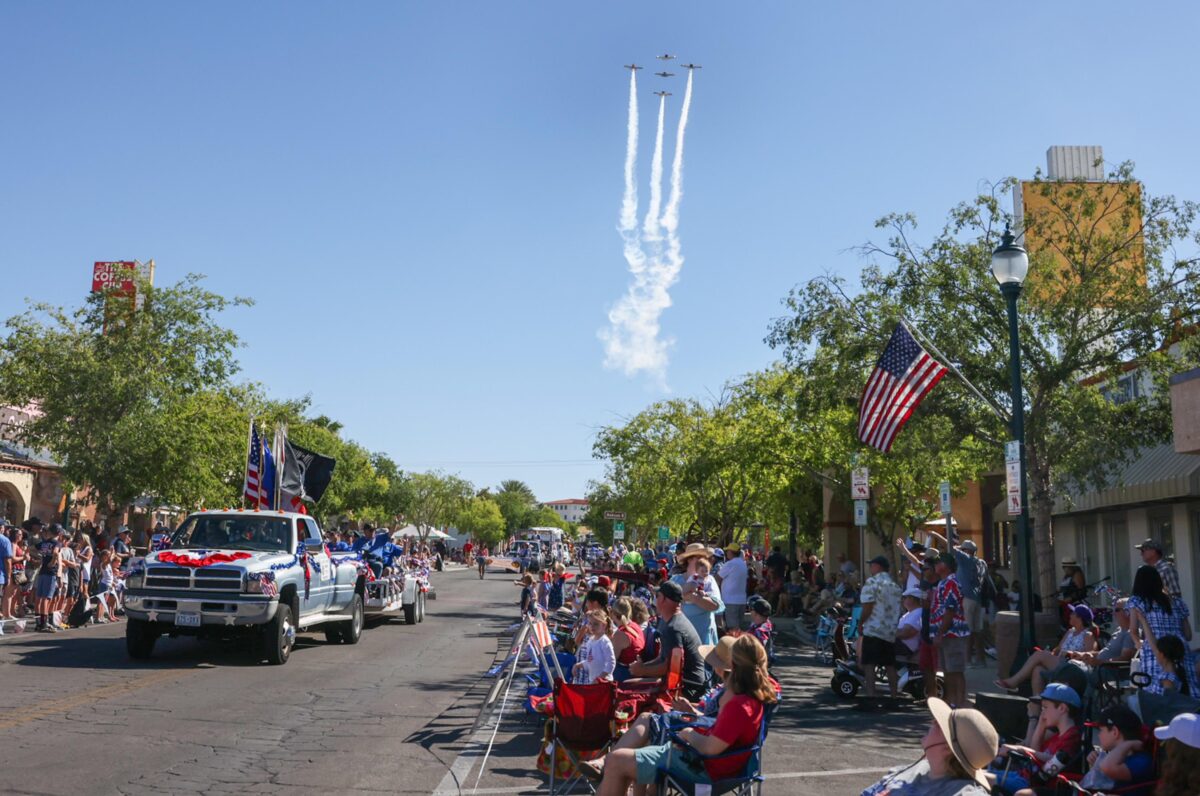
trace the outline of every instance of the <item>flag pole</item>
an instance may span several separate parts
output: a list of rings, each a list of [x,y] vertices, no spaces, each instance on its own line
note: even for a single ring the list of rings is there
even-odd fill
[[[276,452],[276,477],[273,485],[274,495],[274,506],[277,511],[283,510],[281,506],[281,486],[286,452],[287,424],[281,423],[277,428],[275,436]]]
[[[246,479],[249,467],[249,462],[252,451],[253,430],[254,428],[255,419],[252,415],[249,422],[247,437],[247,449],[244,472],[242,495],[242,500],[244,507],[247,504],[246,495],[248,485]]]
[[[990,407],[996,415],[1007,427],[1011,422],[1011,416],[997,403],[983,394],[936,346],[931,340],[920,331],[918,327],[901,313],[901,322],[925,345],[931,350],[948,369],[978,398]]]

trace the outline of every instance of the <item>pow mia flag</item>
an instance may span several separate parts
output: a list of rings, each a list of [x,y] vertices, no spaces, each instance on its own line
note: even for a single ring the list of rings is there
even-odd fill
[[[286,452],[284,460],[280,487],[283,494],[318,502],[330,483],[336,462],[334,458],[322,455],[306,449],[287,440],[285,444]]]

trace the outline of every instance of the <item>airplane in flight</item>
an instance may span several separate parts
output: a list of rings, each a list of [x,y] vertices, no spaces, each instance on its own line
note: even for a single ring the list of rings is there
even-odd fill
[[[663,91],[658,91],[653,93],[656,95],[662,97],[672,96],[673,95],[669,92]]]
[[[624,65],[624,68],[631,70],[640,70],[644,68],[635,64],[631,64],[629,65]]]
[[[691,70],[702,68],[702,66],[700,65],[690,63],[680,65],[684,68]]]
[[[665,53],[660,55],[656,56],[657,59],[666,61],[671,60],[677,58],[677,56],[672,54]]]
[[[655,75],[661,77],[666,78],[674,76],[674,73],[664,71],[655,73]]]

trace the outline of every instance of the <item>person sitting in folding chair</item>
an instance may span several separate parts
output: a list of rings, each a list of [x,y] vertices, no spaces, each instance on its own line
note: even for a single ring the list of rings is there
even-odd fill
[[[985,770],[999,749],[999,736],[995,728],[981,712],[967,708],[954,709],[938,697],[930,697],[927,702],[933,720],[921,741],[924,756],[915,763],[890,770],[883,778],[862,792],[860,796],[881,796],[885,794],[921,794],[929,796],[986,796],[991,791]]]
[[[634,749],[615,749],[605,760],[598,796],[621,796],[633,784],[635,796],[640,796],[663,775],[688,783],[711,783],[740,776],[753,754],[751,749],[739,750],[756,745],[768,707],[777,701],[776,691],[767,671],[767,652],[756,639],[749,635],[736,638],[731,647],[731,667],[725,678],[728,696],[711,727],[686,727],[677,734],[680,744],[668,743]]]
[[[632,677],[664,677],[668,672],[672,651],[678,647],[683,649],[682,685],[684,695],[690,699],[698,699],[705,691],[707,677],[702,656],[699,651],[700,640],[692,624],[683,614],[680,607],[683,600],[682,588],[672,581],[664,581],[659,587],[656,597],[656,608],[660,618],[657,630],[660,641],[658,656],[651,662],[634,661],[628,666]]]

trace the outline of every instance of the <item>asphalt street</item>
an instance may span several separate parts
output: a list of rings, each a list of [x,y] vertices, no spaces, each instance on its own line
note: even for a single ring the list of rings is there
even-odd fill
[[[515,691],[501,712],[496,709],[477,719],[491,681],[480,676],[507,647],[507,629],[515,618],[518,592],[509,576],[494,571],[481,583],[473,570],[434,574],[439,599],[429,602],[425,622],[411,627],[396,622],[368,629],[357,646],[328,645],[320,634],[302,634],[289,663],[280,668],[254,662],[238,647],[189,639],[161,640],[151,661],[134,664],[125,655],[122,624],[51,634],[0,637],[0,791],[24,794],[422,793],[520,794],[536,792],[545,780],[533,769],[541,723],[520,713]],[[884,713],[866,713],[836,699],[828,687],[829,670],[815,665],[809,652],[785,647],[775,671],[784,686],[784,701],[775,718],[765,757],[766,793],[811,796],[858,792],[888,768],[920,755],[918,740],[929,718],[922,707],[906,702]]]

